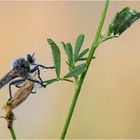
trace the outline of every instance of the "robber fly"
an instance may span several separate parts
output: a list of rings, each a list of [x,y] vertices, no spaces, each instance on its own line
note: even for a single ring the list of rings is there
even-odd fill
[[[25,80],[29,80],[39,84],[45,88],[46,86],[43,82],[40,76],[40,69],[39,69],[40,67],[46,69],[54,69],[54,67],[46,67],[42,65],[38,64],[35,63],[34,54],[33,55],[27,54],[26,60],[25,58],[20,58],[15,60],[13,64],[12,70],[9,71],[0,81],[0,89],[4,86],[9,83],[9,94],[11,99],[12,97],[11,90],[11,86],[14,85],[19,88],[20,87],[20,83],[21,85]],[[35,72],[39,73],[38,74],[38,76],[39,80],[34,80],[31,75]],[[15,78],[18,78],[19,77],[20,79],[15,80]]]

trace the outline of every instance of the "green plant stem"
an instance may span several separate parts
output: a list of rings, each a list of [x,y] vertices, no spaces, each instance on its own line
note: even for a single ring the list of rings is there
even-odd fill
[[[13,140],[16,140],[16,136],[13,128],[14,127],[9,128],[9,130],[11,134]]]
[[[60,139],[64,139],[66,135],[70,122],[71,119],[74,111],[75,107],[80,91],[85,77],[87,72],[93,56],[95,52],[96,49],[100,43],[98,42],[100,35],[103,25],[107,11],[109,3],[109,0],[106,0],[105,3],[105,4],[101,17],[98,28],[96,33],[95,38],[93,42],[90,50],[89,55],[86,62],[87,69],[86,72],[85,72],[82,74],[78,83],[78,85],[75,91],[75,92],[70,108],[66,118],[66,120],[61,134]]]
[[[54,78],[52,79],[43,81],[43,83],[47,83],[48,85],[53,83],[56,82],[61,81],[74,82],[74,81],[69,79],[63,78],[58,78],[60,79]]]

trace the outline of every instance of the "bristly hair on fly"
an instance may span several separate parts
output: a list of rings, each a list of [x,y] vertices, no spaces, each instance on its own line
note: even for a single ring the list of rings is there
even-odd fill
[[[33,55],[27,54],[25,58],[21,57],[23,58],[17,58],[11,61],[10,68],[14,68],[18,65],[25,62],[26,61],[30,62],[28,63],[32,65],[33,63],[34,65],[35,60],[35,56],[34,58],[35,53],[31,54]]]
[[[10,66],[12,68],[14,68],[22,62],[22,63],[26,61],[24,58],[17,58],[13,60],[12,59]]]

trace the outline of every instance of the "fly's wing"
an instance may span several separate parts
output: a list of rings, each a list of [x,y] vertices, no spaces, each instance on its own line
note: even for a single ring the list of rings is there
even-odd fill
[[[17,74],[19,73],[14,69],[10,71],[1,79],[0,80],[0,89],[7,84],[12,80],[17,77],[19,76]]]

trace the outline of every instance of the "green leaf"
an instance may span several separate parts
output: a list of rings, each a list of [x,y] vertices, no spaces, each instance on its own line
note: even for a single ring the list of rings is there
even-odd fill
[[[68,57],[69,64],[72,65],[73,65],[73,52],[72,45],[69,43],[67,43],[66,46],[66,53]]]
[[[78,59],[78,61],[83,61],[87,60],[87,57],[83,57],[85,58]],[[95,59],[94,55],[92,58],[93,59]]]
[[[68,61],[65,61],[68,66],[69,68],[70,66],[70,65]]]
[[[66,44],[62,41],[61,43],[66,53]]]
[[[107,36],[112,36],[117,37],[121,34],[129,27],[137,20],[140,18],[140,12],[138,12],[129,8],[130,7],[127,7],[121,10],[121,11],[117,13],[115,17],[113,19],[111,23],[108,28],[107,32]]]
[[[85,69],[87,69],[85,64],[81,64],[75,67],[68,73],[63,77],[66,78],[67,78],[80,75],[81,74],[87,70]]]
[[[88,50],[89,52],[89,48],[88,48],[84,50],[78,55],[80,56],[78,56],[76,61],[78,61],[83,58],[84,55],[87,54]]]
[[[78,36],[75,44],[74,56],[74,60],[75,62],[78,56],[82,45],[84,40],[84,34],[82,34]]]
[[[61,59],[60,52],[59,48],[56,44],[52,39],[47,39],[48,42],[51,47],[52,51],[53,59],[56,73],[58,80],[60,77],[60,73]]]
[[[73,65],[73,49],[71,44],[70,43],[64,44],[66,43],[62,42],[61,43],[64,49],[66,54],[68,57],[68,62],[67,63],[70,68],[71,65]],[[68,63],[69,63],[70,64],[68,64]]]

